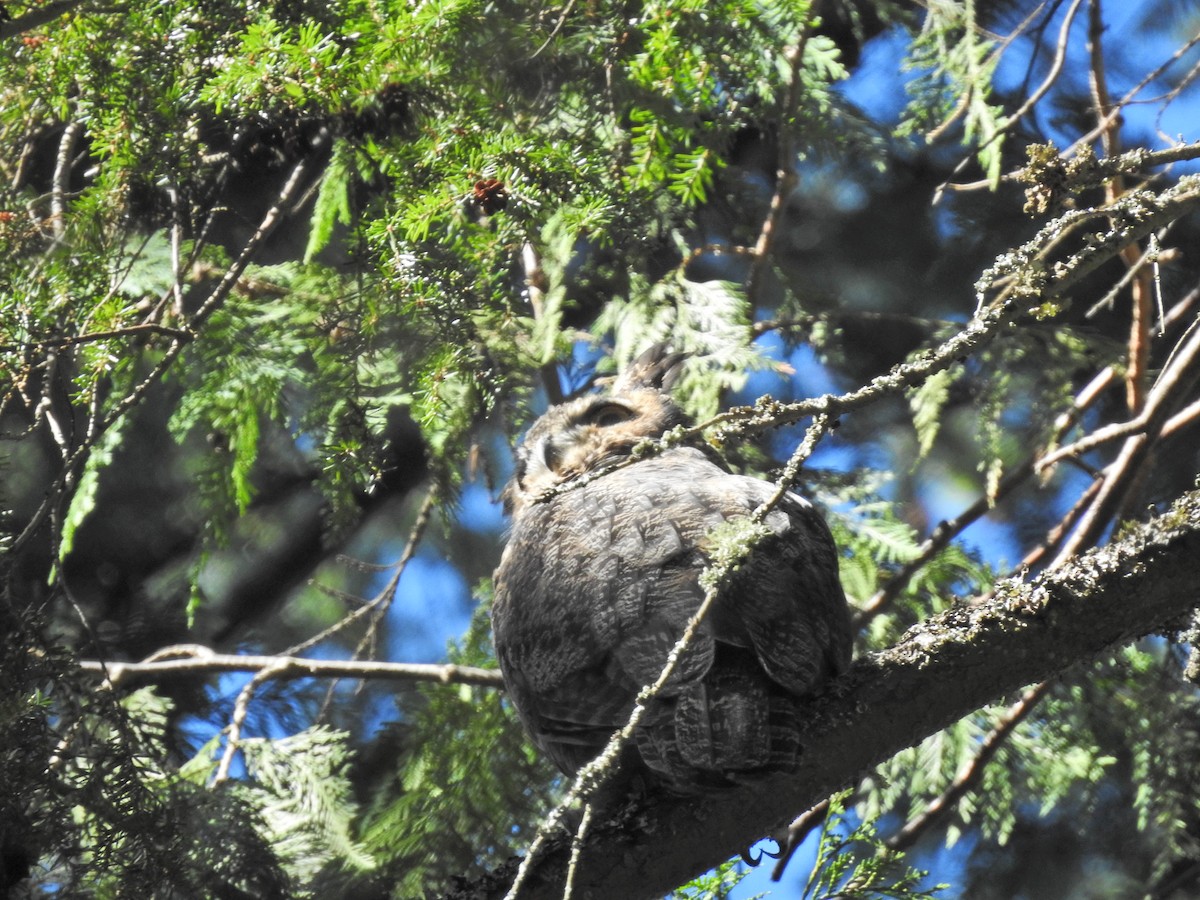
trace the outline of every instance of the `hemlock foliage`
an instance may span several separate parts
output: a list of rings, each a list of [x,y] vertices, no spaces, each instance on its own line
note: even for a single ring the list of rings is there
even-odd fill
[[[842,581],[860,619],[860,657],[942,609],[985,596],[997,578],[1083,552],[1195,485],[1198,270],[1194,143],[1197,11],[1181,0],[1134,4],[970,0],[914,6],[882,0],[572,0],[554,5],[468,0],[231,3],[209,0],[113,5],[14,1],[0,25],[0,553],[0,767],[0,875],[14,896],[412,897],[443,894],[525,850],[564,786],[526,740],[499,690],[450,673],[446,685],[378,675],[355,682],[260,668],[254,676],[206,666],[212,652],[492,666],[486,604],[502,531],[494,504],[512,463],[506,449],[539,411],[663,340],[691,353],[677,396],[735,467],[777,478],[812,418],[795,401],[842,394],[796,486],[826,510],[842,552]],[[796,855],[779,890],[817,897],[1191,896],[1200,880],[1196,689],[1188,679],[1189,623],[1079,663],[1027,699],[1005,697],[893,756],[836,806],[810,873]],[[727,897],[748,870],[730,861],[680,889],[679,897]],[[944,366],[936,350],[999,310],[998,323]],[[192,660],[191,672],[101,671],[94,662]],[[1046,288],[1082,260],[1092,267],[1063,293]]]

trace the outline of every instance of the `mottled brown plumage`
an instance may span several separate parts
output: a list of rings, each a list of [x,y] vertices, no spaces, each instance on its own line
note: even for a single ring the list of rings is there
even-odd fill
[[[632,448],[686,420],[667,392],[682,359],[657,346],[644,353],[606,394],[583,397],[552,408],[531,428],[518,453],[517,470],[508,491],[514,527],[496,575],[492,617],[497,652],[510,697],[536,744],[569,774],[593,758],[628,719],[638,691],[657,679],[667,656],[705,595],[697,580],[708,562],[704,551],[714,527],[749,514],[773,492],[771,483],[730,473],[699,447],[678,446],[574,485],[567,484],[629,458]],[[765,519],[770,532],[725,586],[671,680],[648,709],[624,765],[645,770],[671,790],[688,792],[790,768],[795,763],[802,701],[848,665],[851,646],[850,618],[837,575],[837,552],[825,522],[807,500],[790,493]]]

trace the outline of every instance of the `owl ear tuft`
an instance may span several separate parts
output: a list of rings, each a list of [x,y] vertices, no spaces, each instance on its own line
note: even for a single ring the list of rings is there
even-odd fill
[[[640,354],[615,381],[612,387],[612,393],[617,394],[637,388],[660,390],[668,393],[683,371],[683,365],[689,354],[670,350],[666,342],[652,345]]]

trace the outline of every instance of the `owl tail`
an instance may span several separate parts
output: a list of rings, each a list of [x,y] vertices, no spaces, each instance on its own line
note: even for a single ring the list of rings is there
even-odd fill
[[[659,717],[653,724],[638,731],[637,746],[644,763],[675,793],[688,793],[728,786],[795,768],[799,752],[799,712],[796,699],[766,678],[749,652],[730,650],[720,666],[714,666],[702,681],[691,684],[673,699],[673,714]]]

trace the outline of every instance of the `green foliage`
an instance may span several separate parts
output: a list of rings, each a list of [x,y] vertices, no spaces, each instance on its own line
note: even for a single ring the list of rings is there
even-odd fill
[[[749,871],[740,859],[727,861],[705,874],[682,886],[672,893],[671,900],[725,900],[730,894],[745,878]],[[760,900],[765,894],[752,895],[746,900]]]
[[[123,428],[112,428],[104,436],[87,459],[75,490],[63,518],[61,538],[58,552],[61,559],[69,555],[73,546],[76,531],[94,507],[101,476],[107,465],[111,462],[113,453],[119,444],[125,432]]]
[[[1084,841],[1095,840],[1093,825],[1097,816],[1135,816],[1153,848],[1153,869],[1146,877],[1162,877],[1173,861],[1194,853],[1195,804],[1186,787],[1194,773],[1190,746],[1200,721],[1194,692],[1177,693],[1180,674],[1178,662],[1160,646],[1133,647],[1071,673],[1000,746],[995,761],[984,769],[981,785],[958,803],[946,837],[951,844],[967,831],[1003,846],[1017,825],[1038,814],[1068,823]],[[878,779],[858,810],[869,819],[889,811],[918,812],[924,800],[937,796],[976,755],[981,741],[1005,707],[975,714],[894,757],[878,772]],[[1115,775],[1128,768],[1130,795],[1112,796]]]
[[[550,768],[529,743],[512,712],[495,691],[463,686],[423,687],[397,728],[399,740],[394,759],[389,760],[381,782],[372,788],[372,798],[361,825],[361,843],[378,860],[391,896],[402,898],[443,891],[452,877],[495,864],[528,846],[537,821],[548,810],[556,792]],[[449,661],[467,666],[492,662],[486,608],[481,605],[461,646],[450,648]]]
[[[184,350],[184,367],[197,377],[175,410],[169,427],[180,442],[193,435],[207,440],[216,451],[198,459],[197,481],[205,486],[214,524],[226,523],[247,510],[254,496],[253,471],[259,456],[262,427],[265,421],[286,421],[285,391],[302,371],[300,367],[315,330],[316,313],[292,302],[274,302],[250,297],[233,299],[214,315],[206,340]]]
[[[336,225],[350,226],[352,214],[350,196],[353,172],[351,166],[354,151],[344,142],[338,142],[333,149],[330,160],[325,169],[313,211],[308,242],[304,254],[304,262],[309,263],[322,250],[329,245]]]
[[[336,38],[315,21],[304,21],[292,26],[281,23],[269,12],[264,11],[239,34],[240,45],[231,50],[227,63],[216,71],[201,90],[199,98],[202,103],[211,103],[216,113],[242,112],[327,106],[340,87],[339,76],[348,63],[345,49]]]
[[[361,251],[379,261],[380,278],[339,279],[311,268],[262,270],[269,292],[241,286],[215,312],[175,368],[173,434],[213,446],[191,458],[212,535],[219,543],[255,499],[264,439],[277,432],[316,441],[335,522],[351,521],[350,501],[379,478],[377,439],[391,409],[407,409],[422,428],[439,479],[453,484],[472,428],[530,387],[513,374],[561,354],[577,332],[567,319],[581,300],[566,289],[567,279],[632,285],[625,328],[598,322],[596,334],[614,333],[624,359],[645,343],[647,318],[721,374],[716,382],[692,365],[681,386],[688,407],[705,416],[716,411],[721,390],[738,387],[748,368],[762,364],[746,333],[750,307],[733,285],[684,278],[692,208],[710,198],[733,136],[775,113],[787,78],[786,44],[798,41],[810,14],[807,2],[760,5],[731,2],[719,13],[708,4],[657,4],[632,21],[618,5],[564,11],[562,26],[549,32],[533,11],[509,9],[503,29],[476,27],[483,13],[467,3],[373,6],[264,8],[246,16],[237,5],[153,6],[121,22],[105,13],[72,15],[66,27],[25,43],[5,65],[9,120],[27,136],[42,123],[84,121],[97,172],[67,211],[72,250],[32,284],[21,309],[29,335],[103,331],[111,337],[81,342],[78,400],[97,398],[97,416],[129,395],[169,342],[153,336],[140,348],[121,332],[144,323],[172,326],[216,287],[208,277],[220,256],[195,238],[208,233],[212,203],[245,147],[272,135],[246,123],[258,117],[297,149],[322,128],[336,135],[314,194],[303,260],[328,251],[339,226],[363,237]],[[806,44],[800,126],[828,133],[839,106],[831,85],[845,75],[832,43],[817,35]],[[477,179],[503,181],[510,198],[502,214],[482,215],[467,202]],[[514,266],[523,246],[550,280],[541,309],[531,309],[520,295],[533,273]],[[148,223],[181,228],[130,233],[134,197],[155,197]],[[602,271],[588,252],[580,274],[581,249],[620,246],[623,271]],[[658,279],[642,280],[667,248],[680,267]],[[69,521],[81,522],[94,487],[90,474]],[[404,140],[366,124],[400,116]],[[368,211],[356,201],[369,183],[376,198]],[[522,62],[498,69],[484,62],[497,56]],[[596,63],[617,53],[603,78]],[[383,108],[389,91],[403,112]],[[54,110],[37,98],[63,98]],[[512,127],[495,127],[498,110]]]
[[[360,871],[372,869],[375,862],[365,848],[353,840],[350,834],[356,811],[346,773],[350,757],[345,734],[318,726],[282,739],[249,738],[239,743],[250,781],[237,791],[249,806],[257,810],[265,825],[261,833],[296,884],[309,884],[327,868],[337,867]]]
[[[873,824],[869,821],[850,829],[843,813],[844,796],[831,799],[830,810],[823,828],[816,861],[805,886],[803,897],[807,900],[877,900],[913,900],[936,897],[949,886],[941,885],[926,889],[918,887],[928,874],[909,867],[901,854],[888,850],[876,836]]]
[[[941,425],[943,411],[949,397],[951,385],[955,376],[951,370],[947,369],[933,375],[917,388],[910,391],[909,400],[919,444],[918,461],[927,456],[933,445]]]
[[[102,897],[187,895],[194,896],[239,892],[261,897],[321,896],[325,879],[372,866],[372,859],[349,835],[355,809],[346,775],[350,756],[345,735],[317,727],[280,740],[248,739],[241,743],[249,778],[214,791],[207,785],[215,769],[216,738],[177,770],[168,764],[172,703],[146,687],[114,703],[110,692],[101,691],[100,702],[76,691],[63,659],[47,654],[1,656],[0,682],[13,699],[0,711],[0,759],[9,778],[2,802],[6,825],[0,829],[7,851],[29,854],[31,891],[82,892]]]
[[[984,476],[987,496],[994,502],[1003,473],[1032,444],[1052,444],[1056,442],[1060,416],[1072,410],[1073,399],[1070,387],[1075,374],[1090,362],[1107,357],[1116,351],[1108,342],[1068,328],[1057,328],[1051,324],[1024,329],[980,353],[980,366],[985,375],[976,383],[980,396],[971,415],[978,422],[979,470]],[[1022,414],[1016,417],[1013,413],[1014,398],[1020,398]]]
[[[963,142],[977,146],[978,161],[993,189],[998,183],[1001,172],[1004,131],[1008,124],[1001,106],[989,102],[992,92],[992,80],[1000,56],[993,42],[982,37],[973,0],[960,3],[940,3],[931,5],[921,31],[914,43],[906,67],[919,73],[907,84],[913,99],[897,132],[903,135],[942,130],[962,119]]]
[[[748,372],[766,367],[767,363],[749,339],[748,329],[750,306],[743,292],[735,285],[725,282],[691,282],[680,274],[647,289],[636,279],[632,282],[629,300],[618,298],[610,302],[594,324],[594,332],[601,337],[611,334],[614,345],[614,360],[624,366],[652,341],[667,341],[692,355],[678,383],[675,396],[684,408],[701,421],[717,413],[722,394],[743,387]]]
[[[45,894],[107,897],[180,895],[187,896],[239,891],[261,897],[284,897],[289,883],[259,829],[253,811],[227,792],[213,792],[176,772],[166,764],[170,703],[146,688],[117,702],[110,691],[79,691],[76,673],[58,650],[39,646],[38,639],[10,617],[7,604],[0,607],[10,648],[0,656],[0,684],[6,699],[0,707],[0,762],[6,775],[0,794],[0,837],[10,864],[29,866],[22,887],[35,897]],[[23,877],[15,868],[5,874]]]
[[[885,615],[873,618],[865,636],[869,647],[886,647],[911,625],[946,608],[958,598],[975,596],[993,582],[995,573],[978,559],[978,555],[957,544],[951,544],[922,559],[922,543],[911,525],[898,519],[893,505],[882,499],[890,485],[891,477],[863,470],[851,484],[823,485],[818,497],[830,508],[829,521],[835,540],[844,552],[839,564],[841,584],[852,604],[860,607],[884,589],[891,589],[892,578],[899,578],[906,565],[919,560],[923,563],[902,582]]]
[[[1180,859],[1193,858],[1197,851],[1198,811],[1193,788],[1197,772],[1193,746],[1200,729],[1200,701],[1194,689],[1183,687],[1180,658],[1160,640],[1148,639],[1085,668],[1064,687],[1061,705],[1047,711],[1046,720],[1058,713],[1064,747],[1070,740],[1069,728],[1078,728],[1099,745],[1109,772],[1128,771],[1128,792],[1117,801],[1117,814],[1134,813],[1138,831],[1146,836],[1150,856],[1149,878],[1166,878]],[[1065,776],[1054,796],[1068,799],[1057,807],[1082,808],[1084,816],[1093,809],[1103,809],[1108,798],[1099,790],[1089,790],[1087,779],[1065,784]],[[1084,819],[1077,819],[1079,832],[1085,833]]]

